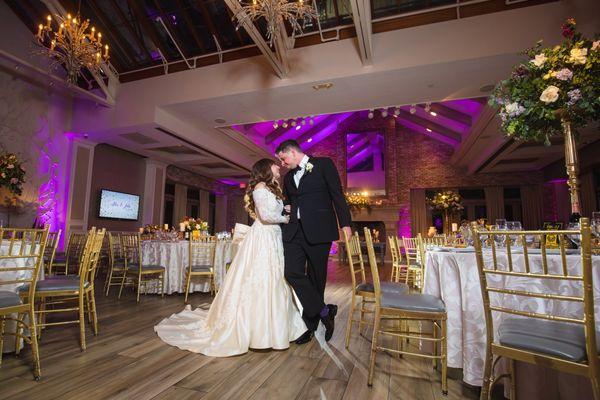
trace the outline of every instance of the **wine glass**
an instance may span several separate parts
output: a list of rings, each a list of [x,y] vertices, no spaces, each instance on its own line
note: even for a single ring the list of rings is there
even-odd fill
[[[494,239],[497,245],[497,246],[502,247],[504,246],[506,239],[506,235],[502,234],[494,235]],[[492,231],[500,231],[507,230],[507,226],[505,225],[499,225],[497,224],[492,226]]]
[[[495,222],[495,224],[498,228],[498,230],[505,230],[507,225],[507,223],[506,219],[496,219]]]

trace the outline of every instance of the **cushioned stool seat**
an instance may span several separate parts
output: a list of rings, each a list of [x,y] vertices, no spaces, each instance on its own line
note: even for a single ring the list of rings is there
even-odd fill
[[[544,354],[571,361],[578,362],[584,362],[587,358],[584,329],[582,325],[560,322],[548,321],[531,318],[507,318],[500,325],[498,332],[498,339],[501,345]],[[600,338],[600,332],[596,332],[597,341]]]
[[[409,289],[405,283],[387,282],[381,282],[381,289],[382,293],[390,293],[403,294],[408,293]],[[373,284],[369,282],[358,284],[356,289],[359,291],[369,292],[374,293],[374,288]]]
[[[4,308],[16,306],[22,304],[21,300],[18,294],[10,291],[0,291],[0,308]]]
[[[418,312],[445,312],[445,305],[443,301],[435,296],[424,294],[406,294],[386,293],[382,292],[381,301],[381,307],[388,308],[393,308]]]

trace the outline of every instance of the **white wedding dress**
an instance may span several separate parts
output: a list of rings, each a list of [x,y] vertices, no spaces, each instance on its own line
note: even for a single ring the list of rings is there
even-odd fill
[[[257,218],[243,240],[218,293],[208,311],[198,308],[192,311],[189,305],[181,312],[163,320],[154,328],[160,338],[167,343],[185,350],[217,357],[225,357],[246,353],[249,348],[258,349],[287,349],[290,343],[303,334],[307,329],[300,312],[295,303],[291,287],[286,282],[284,276],[284,262],[282,236],[279,224],[286,221],[282,215],[283,203],[267,189],[260,188],[253,191]]]

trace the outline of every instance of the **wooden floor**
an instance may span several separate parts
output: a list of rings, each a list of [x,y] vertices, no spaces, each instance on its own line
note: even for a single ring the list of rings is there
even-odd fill
[[[138,305],[133,294],[129,289],[119,301],[116,297],[117,290],[113,290],[107,298],[98,292],[97,297],[101,330],[96,338],[88,332],[88,348],[84,353],[79,350],[78,329],[75,325],[48,328],[44,332],[40,345],[42,369],[42,380],[36,383],[32,378],[29,346],[18,359],[12,354],[5,354],[0,369],[0,398],[23,399],[245,399],[406,399],[442,399],[439,373],[432,369],[431,362],[413,358],[399,359],[382,353],[378,354],[374,385],[370,389],[366,383],[370,344],[370,331],[363,337],[354,332],[349,350],[344,349],[344,332],[349,303],[350,284],[347,270],[331,260],[329,267],[329,280],[326,296],[327,301],[339,305],[336,330],[330,345],[349,373],[345,375],[320,348],[315,340],[303,346],[292,345],[288,351],[253,351],[241,356],[226,358],[212,358],[180,350],[161,342],[153,331],[153,326],[163,318],[181,310],[183,306],[183,295],[174,295],[163,298],[153,295],[143,296]],[[477,398],[476,391],[465,387],[459,379],[450,379],[448,399]],[[190,297],[192,305],[210,302],[212,298],[206,294],[194,294]]]

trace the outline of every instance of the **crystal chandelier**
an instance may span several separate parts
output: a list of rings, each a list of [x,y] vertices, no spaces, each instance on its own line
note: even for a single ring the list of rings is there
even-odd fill
[[[43,52],[53,60],[53,66],[63,65],[67,71],[69,83],[75,85],[84,68],[88,69],[92,74],[99,74],[101,70],[101,64],[107,62],[109,58],[109,47],[106,43],[103,49],[101,32],[97,32],[93,26],[88,30],[89,20],[83,20],[78,16],[72,17],[69,13],[66,18],[56,15],[58,31],[54,31],[52,27],[52,17],[48,14],[46,24],[39,24],[36,39]]]
[[[291,24],[294,34],[301,31],[308,21],[317,18],[317,13],[313,6],[305,4],[303,0],[294,1],[282,0],[252,0],[252,2],[247,2],[240,0],[241,10],[236,13],[233,18],[237,20],[236,31],[246,22],[253,22],[263,17],[267,24],[267,38],[271,47],[275,38],[275,33],[278,28],[278,24],[286,20]]]

